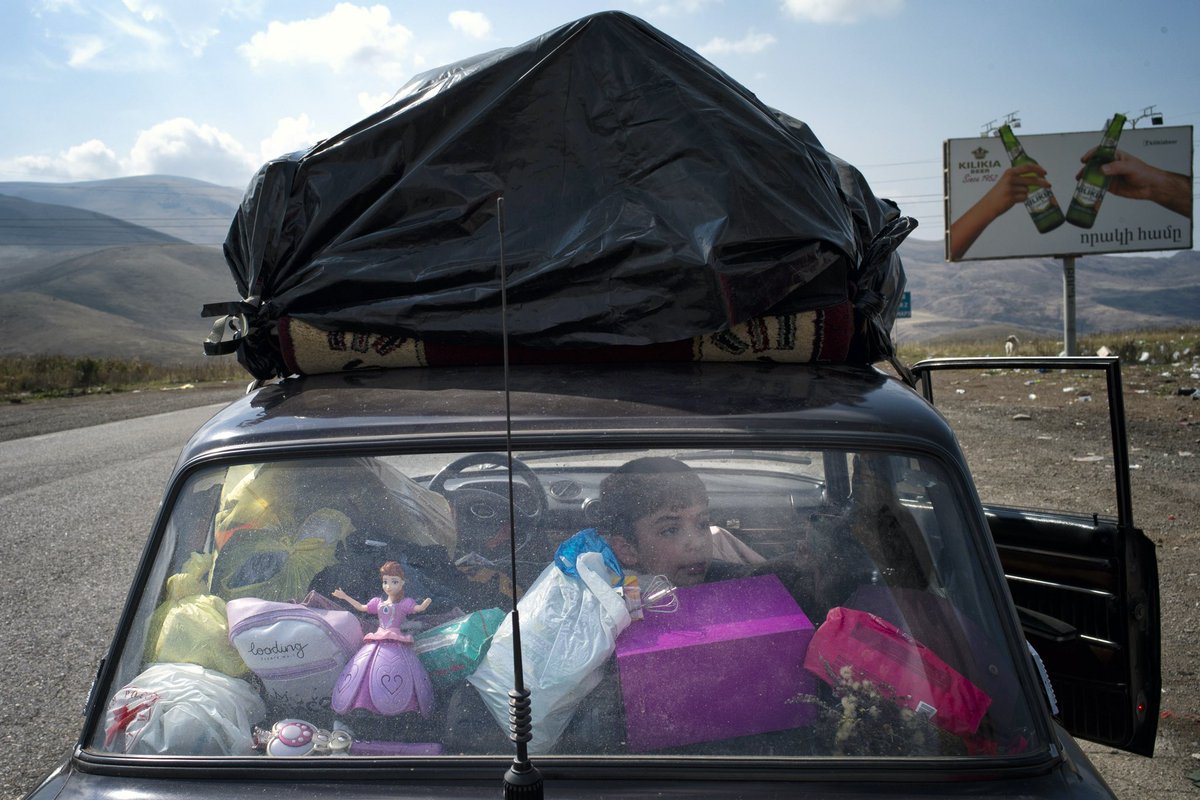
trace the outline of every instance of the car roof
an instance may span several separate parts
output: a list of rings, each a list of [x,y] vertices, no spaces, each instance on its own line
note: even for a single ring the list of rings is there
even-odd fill
[[[509,380],[513,445],[518,448],[561,447],[575,439],[584,444],[644,442],[647,435],[675,441],[703,437],[712,445],[719,431],[727,445],[730,437],[775,434],[838,439],[865,437],[958,453],[958,447],[946,422],[925,400],[894,377],[870,367],[755,363],[610,364],[518,366],[510,369]],[[198,431],[181,453],[180,465],[202,458],[255,451],[370,442],[385,444],[453,439],[464,447],[503,448],[505,432],[504,372],[500,367],[447,367],[356,371],[292,378],[260,388],[223,409]]]

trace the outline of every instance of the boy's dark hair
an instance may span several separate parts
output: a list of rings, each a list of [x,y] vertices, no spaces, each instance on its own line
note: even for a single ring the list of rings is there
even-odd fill
[[[685,508],[705,496],[706,490],[702,481],[689,465],[670,457],[655,456],[640,458],[627,462],[603,479],[600,485],[599,514],[596,527],[603,536],[618,536],[632,537],[635,520],[661,508]]]

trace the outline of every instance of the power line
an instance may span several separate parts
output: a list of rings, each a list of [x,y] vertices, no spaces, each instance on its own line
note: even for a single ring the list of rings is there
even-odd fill
[[[153,241],[149,242],[127,241],[72,241],[68,242],[54,241],[30,241],[22,239],[10,242],[0,242],[0,247],[50,247],[77,248],[90,248],[94,247],[109,248],[141,247],[148,246],[190,246],[219,249],[224,243],[177,241],[179,242],[167,242]]]
[[[925,164],[941,164],[941,160],[917,160],[919,161],[896,162],[873,164],[867,164],[855,165],[858,169],[869,168],[877,168],[899,166],[907,166]]]
[[[71,230],[92,229],[102,230],[107,229],[119,229],[123,227],[148,227],[150,226],[137,225],[127,220],[114,218],[115,222],[109,222],[101,220],[56,220],[52,221],[34,220],[12,220],[0,219],[0,228],[11,230],[41,230],[69,225]],[[228,223],[192,221],[183,219],[177,221],[162,223],[162,227],[179,228],[209,228],[218,226],[225,227]],[[119,224],[123,222],[128,224],[125,226]]]

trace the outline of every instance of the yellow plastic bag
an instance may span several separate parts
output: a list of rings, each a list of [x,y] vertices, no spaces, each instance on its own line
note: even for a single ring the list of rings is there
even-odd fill
[[[229,643],[225,603],[221,598],[207,593],[203,580],[212,562],[211,557],[196,553],[190,557],[182,572],[166,579],[166,597],[151,617],[144,658],[147,663],[173,662],[194,664],[235,677],[247,674],[249,670],[235,648]]]

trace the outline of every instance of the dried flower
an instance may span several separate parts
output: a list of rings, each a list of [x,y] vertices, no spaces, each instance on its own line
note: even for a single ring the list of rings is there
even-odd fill
[[[843,665],[835,672],[830,664],[824,663],[831,687],[831,698],[808,694],[797,695],[791,701],[815,704],[819,710],[815,726],[817,737],[832,744],[832,754],[851,756],[905,756],[966,754],[965,744],[961,738],[940,729],[924,716],[917,714],[899,703],[911,698],[897,695],[893,688],[856,674],[850,665]]]

